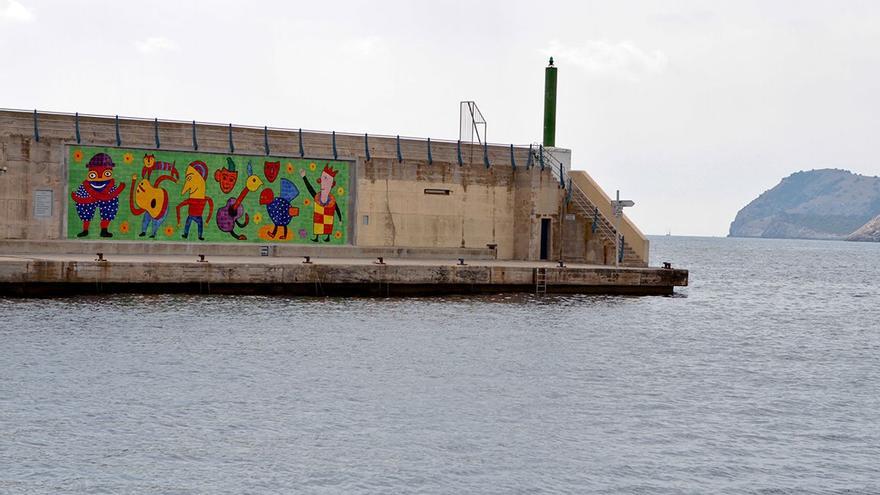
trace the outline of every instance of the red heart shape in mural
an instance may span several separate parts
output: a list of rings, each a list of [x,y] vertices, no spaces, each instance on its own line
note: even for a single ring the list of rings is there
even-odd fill
[[[280,161],[273,162],[265,161],[264,164],[264,168],[265,176],[269,182],[274,182],[279,174],[280,166]]]

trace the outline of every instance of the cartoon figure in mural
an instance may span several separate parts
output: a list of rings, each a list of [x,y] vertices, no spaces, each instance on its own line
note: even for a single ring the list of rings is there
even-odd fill
[[[141,173],[142,177],[146,178],[150,178],[153,170],[158,170],[170,173],[175,181],[179,179],[179,175],[174,162],[173,163],[157,161],[153,154],[145,154],[143,160],[144,166]]]
[[[151,164],[147,167],[147,158],[153,155],[146,155],[144,160],[145,165],[141,173],[142,179],[136,184],[137,176],[132,174],[132,185],[130,193],[130,210],[135,215],[143,215],[140,237],[145,236],[148,229],[152,224],[152,232],[149,237],[154,239],[159,228],[167,216],[169,205],[168,192],[159,185],[166,180],[176,183],[179,175],[173,163],[157,162],[153,159]],[[153,169],[161,170],[162,174],[157,177],[152,184],[149,179]]]
[[[249,224],[250,218],[248,214],[244,212],[242,203],[249,192],[255,192],[263,183],[261,179],[253,173],[253,169],[250,161],[247,166],[248,176],[246,180],[245,186],[237,198],[229,198],[225,206],[218,208],[216,218],[217,227],[223,232],[229,233],[235,238],[239,240],[245,240],[248,238],[243,234],[236,234],[234,230],[236,226],[243,228]],[[234,172],[234,164],[230,158],[226,158],[232,167]],[[239,219],[244,215],[244,221],[240,223]]]
[[[88,235],[90,223],[97,207],[101,220],[100,225],[101,229],[100,236],[106,238],[113,237],[108,229],[111,221],[115,218],[118,211],[118,197],[126,187],[124,183],[116,184],[113,178],[112,171],[115,165],[110,156],[104,153],[97,153],[89,161],[86,166],[88,170],[86,180],[71,195],[73,201],[79,217],[82,221],[83,229],[76,237],[84,237]]]
[[[203,213],[206,203],[209,207],[205,222],[209,223],[214,207],[213,199],[206,196],[206,181],[208,168],[204,161],[193,161],[186,169],[181,194],[185,195],[189,193],[189,197],[176,206],[177,225],[180,226],[181,220],[180,212],[184,206],[188,207],[188,214],[182,238],[187,239],[190,227],[194,221],[198,230],[198,239],[203,241]]]
[[[214,179],[218,182],[222,192],[226,194],[230,193],[233,189],[237,181],[238,173],[236,170],[236,166],[234,162],[231,158],[227,157],[227,167],[215,170],[214,175]]]
[[[296,207],[292,207],[290,203],[299,195],[299,190],[289,179],[281,178],[281,189],[279,197],[274,197],[273,191],[269,188],[264,189],[261,193],[260,198],[260,204],[265,205],[269,216],[274,225],[273,229],[269,235],[273,238],[276,237],[279,227],[283,227],[282,239],[286,239],[288,235],[288,226],[294,216],[299,216],[299,209]]]
[[[314,237],[311,242],[318,242],[321,235],[325,236],[324,241],[329,243],[333,231],[334,221],[334,213],[342,221],[341,211],[337,206],[336,199],[330,191],[335,184],[335,177],[338,171],[333,169],[326,164],[317,180],[321,189],[317,193],[306,176],[305,170],[301,170],[300,173],[309,192],[314,197],[313,231]]]

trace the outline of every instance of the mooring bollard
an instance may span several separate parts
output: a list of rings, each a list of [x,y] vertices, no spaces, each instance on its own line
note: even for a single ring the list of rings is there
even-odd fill
[[[99,252],[97,254],[96,252],[97,258],[96,257],[95,261],[100,262],[106,262],[107,260],[103,257],[103,253]]]
[[[198,257],[197,262],[205,263],[207,261],[204,254],[198,254]]]
[[[302,263],[305,264],[311,264],[310,256],[303,256],[304,260]]]
[[[672,266],[671,262],[663,262],[662,264],[664,269],[671,269],[672,267]]]
[[[464,260],[464,258],[458,258],[458,265],[461,266],[465,266],[466,264]]]
[[[563,268],[565,267],[564,261],[562,260],[558,260],[558,267]]]
[[[377,261],[374,263],[381,265],[385,265],[384,258],[380,256],[381,257],[377,257]]]

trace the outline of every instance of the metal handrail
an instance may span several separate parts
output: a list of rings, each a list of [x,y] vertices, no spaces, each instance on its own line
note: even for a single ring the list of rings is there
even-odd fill
[[[139,117],[130,117],[119,115],[119,120],[151,123],[155,122],[188,125],[194,124],[201,126],[214,126],[226,128],[231,124],[194,120],[163,119]],[[259,131],[270,131],[299,132],[331,136],[334,131],[329,131],[283,127],[236,124],[232,124],[235,129],[247,129]],[[75,117],[77,113],[63,112],[39,111],[39,116],[60,116]],[[79,113],[79,118],[96,118],[114,120],[116,116],[110,115]],[[25,114],[29,117],[33,114],[34,110],[29,110],[6,108],[0,108],[0,112],[5,112]],[[363,138],[364,132],[335,132],[339,136]],[[506,150],[510,148],[511,143],[493,143],[485,142],[480,145],[492,147],[501,147]],[[427,137],[408,136],[400,135],[401,140],[420,141],[427,141]],[[439,143],[456,144],[459,140],[447,139],[439,139],[431,138],[432,143]],[[390,135],[369,133],[369,137],[396,139],[398,135]],[[512,143],[515,148],[526,151],[530,145]],[[40,127],[45,126],[42,121]]]
[[[616,244],[615,237],[617,233],[613,223],[605,216],[589,198],[585,192],[576,184],[569,180],[567,184],[572,203],[576,205],[586,217],[593,218],[598,218],[597,230],[605,238],[608,243]],[[543,157],[545,162],[551,163],[551,172],[556,179],[561,181],[560,172],[562,163],[549,153],[544,153]],[[632,254],[637,256],[634,250],[624,239],[623,245],[626,259],[626,254]],[[533,152],[538,160],[544,148],[539,146],[537,149],[533,147]]]

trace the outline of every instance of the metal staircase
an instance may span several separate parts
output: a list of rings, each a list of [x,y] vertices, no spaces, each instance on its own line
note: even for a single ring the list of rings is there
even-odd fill
[[[549,168],[559,183],[560,188],[565,188],[568,196],[568,201],[577,214],[595,223],[595,233],[599,235],[603,242],[604,246],[614,249],[616,245],[616,231],[613,221],[602,214],[598,208],[580,188],[569,179],[565,180],[564,166],[549,153],[544,152],[542,145],[536,144],[532,146],[535,163],[543,164],[544,168]],[[648,260],[643,260],[627,242],[624,236],[623,243],[623,254],[622,265],[642,265]]]

